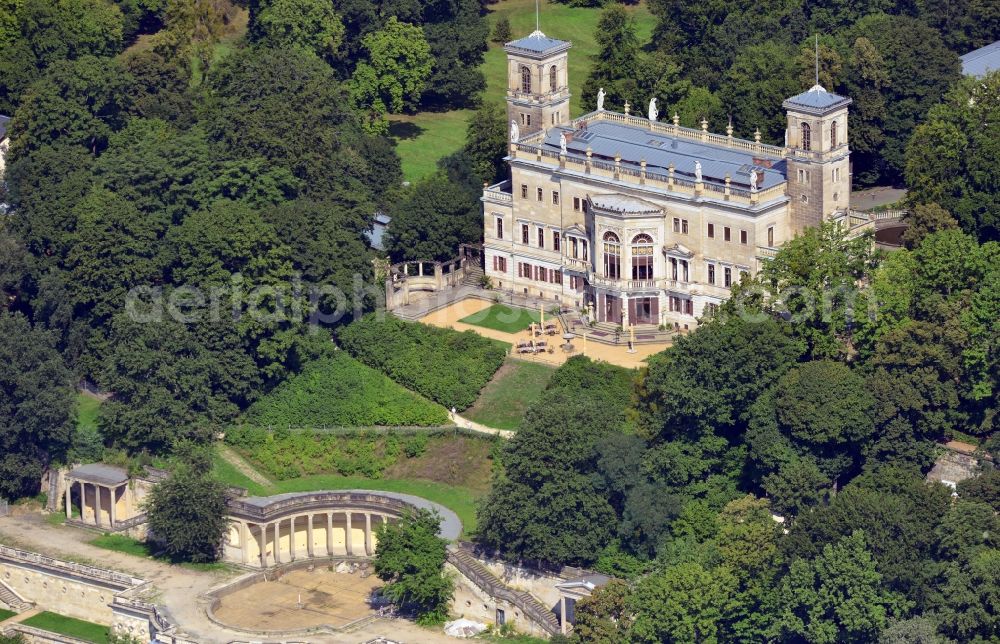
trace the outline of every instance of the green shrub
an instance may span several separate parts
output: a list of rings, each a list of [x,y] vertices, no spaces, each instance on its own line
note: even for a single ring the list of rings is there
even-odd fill
[[[361,476],[374,479],[381,478],[382,474],[397,461],[402,450],[400,439],[392,433],[371,435],[361,433],[341,434],[330,434],[281,430],[271,433],[264,430],[240,428],[227,434],[227,442],[235,446],[269,475],[280,481],[317,474],[335,473],[345,476]]]
[[[449,422],[446,409],[400,386],[381,373],[355,360],[342,350],[308,364],[302,372],[283,383],[248,409],[246,416],[248,422],[255,425],[319,427],[334,426],[437,426]],[[257,440],[250,435],[239,440]]]
[[[408,437],[404,446],[404,452],[408,458],[414,458],[423,454],[426,450],[428,442],[428,438],[426,434],[414,434]]]
[[[339,339],[344,348],[360,361],[384,373],[397,382],[449,408],[453,406],[463,410],[474,404],[480,391],[502,364],[506,356],[508,345],[479,335],[471,331],[460,332],[401,320],[387,315],[382,320],[372,313],[339,331]]]

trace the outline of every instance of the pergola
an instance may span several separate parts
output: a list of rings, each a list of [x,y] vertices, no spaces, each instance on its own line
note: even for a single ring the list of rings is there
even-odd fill
[[[107,527],[113,528],[118,520],[116,511],[119,500],[124,501],[126,513],[131,513],[126,492],[129,481],[128,473],[123,468],[97,463],[90,463],[75,468],[66,475],[66,517],[72,518],[72,492],[74,484],[78,484],[80,493],[81,521],[103,527],[102,509],[107,515],[108,521]]]

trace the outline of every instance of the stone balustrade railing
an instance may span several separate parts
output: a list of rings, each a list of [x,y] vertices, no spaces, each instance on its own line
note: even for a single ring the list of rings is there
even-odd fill
[[[230,500],[227,506],[230,512],[241,518],[263,521],[267,521],[276,517],[289,510],[306,510],[316,508],[328,508],[332,505],[343,504],[345,508],[359,508],[364,507],[401,514],[415,507],[401,500],[376,494],[356,493],[322,492],[313,494],[301,495],[286,499],[280,499],[266,505],[259,505],[237,500]]]
[[[509,180],[487,187],[484,191],[484,197],[499,203],[512,203],[513,199],[513,196],[510,191],[511,185]]]
[[[56,559],[36,553],[21,550],[7,546],[0,545],[0,557],[5,557],[16,562],[43,566],[56,570],[61,570],[67,573],[107,582],[127,588],[143,584],[145,581],[126,574],[68,561]]]
[[[785,197],[787,182],[782,182],[768,188],[754,191],[732,185],[729,181],[721,182],[715,179],[696,181],[672,170],[665,174],[648,170],[644,164],[639,167],[619,160],[613,162],[573,153],[565,155],[527,142],[511,143],[511,153],[513,157],[523,154],[529,159],[532,155],[536,162],[550,161],[561,168],[594,176],[657,188],[676,193],[699,197],[753,204],[765,203]]]

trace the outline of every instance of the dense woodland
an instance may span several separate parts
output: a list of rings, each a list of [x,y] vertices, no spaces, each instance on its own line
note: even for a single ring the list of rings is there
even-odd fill
[[[608,4],[586,97],[605,86],[609,107],[644,104],[653,93],[688,126],[708,117],[715,131],[731,116],[738,135],[782,142],[782,100],[814,84],[813,33],[819,33],[820,83],[853,98],[851,136],[856,184],[893,183],[909,187],[907,248],[887,255],[831,226],[813,230],[790,243],[712,319],[635,373],[574,358],[556,374],[503,454],[492,494],[480,509],[478,540],[513,560],[592,566],[621,578],[578,607],[577,639],[592,641],[993,641],[1000,636],[1000,483],[994,470],[959,486],[959,498],[923,480],[940,438],[967,437],[997,452],[1000,357],[1000,72],[978,80],[960,78],[958,55],[1000,37],[1000,5],[986,0],[836,3],[649,0],[659,23],[651,43],[639,43],[628,15]],[[469,405],[503,359],[492,342],[355,318],[380,298],[365,234],[378,210],[394,215],[386,242],[391,259],[448,259],[460,243],[481,240],[481,184],[504,177],[505,117],[499,105],[479,105],[488,27],[479,1],[260,0],[244,6],[221,0],[0,0],[0,112],[12,114],[0,241],[0,497],[35,495],[44,467],[117,449],[133,454],[180,452],[188,472],[165,495],[212,489],[202,445],[244,414],[293,424],[286,401],[354,374],[378,388],[378,376],[345,357],[329,359],[331,335],[359,361],[446,407]],[[476,106],[465,145],[424,182],[403,187],[398,156],[386,135],[388,113]],[[85,378],[113,394],[89,434],[74,424],[74,384]],[[440,418],[440,408],[397,391],[382,401],[418,425]],[[372,397],[332,411],[330,418],[374,418]],[[344,450],[343,467],[357,471],[373,459]],[[250,19],[245,39],[229,38],[241,16]],[[336,285],[346,296],[310,291],[309,285]],[[188,540],[177,554],[210,555]]]

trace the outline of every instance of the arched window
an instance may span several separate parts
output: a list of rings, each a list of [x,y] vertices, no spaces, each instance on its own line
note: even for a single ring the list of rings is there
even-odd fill
[[[808,123],[801,123],[801,145],[802,149],[807,150],[811,150],[811,129]]]
[[[649,235],[641,234],[634,237],[631,244],[632,280],[644,280],[653,279],[653,240]]]
[[[838,125],[836,121],[831,122],[831,148],[837,147],[838,143]]]
[[[604,273],[605,277],[613,279],[619,279],[621,274],[620,267],[621,260],[620,253],[620,240],[613,232],[606,232],[603,237],[603,249]]]
[[[549,78],[550,91],[555,92],[557,88],[557,68],[554,64],[550,69]]]
[[[531,73],[530,68],[526,66],[521,66],[521,88],[522,92],[526,93],[530,93],[532,90]]]

